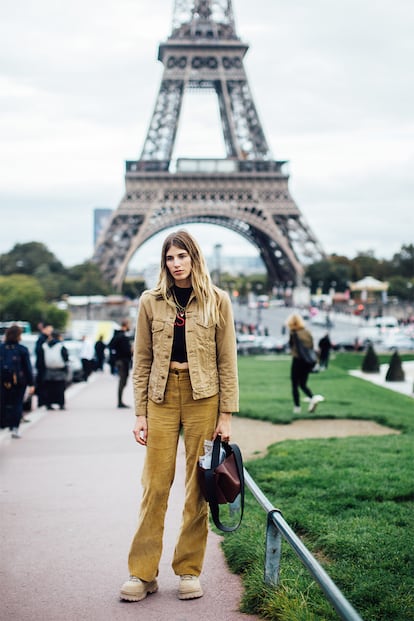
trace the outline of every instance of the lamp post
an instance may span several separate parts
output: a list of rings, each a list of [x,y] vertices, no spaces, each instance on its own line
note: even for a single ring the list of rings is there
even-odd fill
[[[257,283],[256,288],[257,308],[257,324],[258,332],[260,332],[261,323],[262,317],[262,301],[259,299],[261,290],[262,290],[262,285],[261,283]]]
[[[216,283],[216,285],[220,287],[221,285],[221,255],[222,245],[220,244],[215,244],[214,248],[215,252],[215,256],[216,268],[215,272],[216,278],[215,277]]]

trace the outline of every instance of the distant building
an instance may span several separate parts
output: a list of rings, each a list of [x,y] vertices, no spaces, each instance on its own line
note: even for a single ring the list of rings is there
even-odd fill
[[[137,269],[135,268],[128,270],[126,280],[143,279],[145,283],[145,287],[149,289],[155,287],[157,283],[159,274],[160,267],[159,262],[150,262],[142,269]]]
[[[260,256],[243,256],[239,255],[229,256],[221,253],[220,260],[220,271],[223,273],[228,273],[235,276],[242,274],[247,276],[253,274],[266,273],[266,268]],[[212,274],[217,268],[217,258],[214,256],[205,257],[210,271]]]
[[[93,214],[94,212],[94,246],[95,246],[100,235],[104,230],[108,224],[112,215],[113,209],[109,208],[95,208]]]

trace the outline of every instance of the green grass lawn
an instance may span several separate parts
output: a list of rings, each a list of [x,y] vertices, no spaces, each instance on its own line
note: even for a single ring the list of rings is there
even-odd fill
[[[338,354],[326,372],[311,375],[309,383],[314,393],[321,393],[327,398],[311,416],[303,407],[303,415],[294,416],[289,377],[290,361],[287,357],[243,357],[239,358],[240,398],[240,415],[280,423],[289,423],[296,418],[353,418],[373,420],[402,431],[401,435],[317,440],[286,441],[272,445],[266,457],[248,462],[245,467],[262,490],[316,557],[365,621],[405,621],[414,619],[414,502],[414,399],[350,376],[347,370],[361,367],[361,354]],[[223,546],[231,569],[242,574],[245,588],[242,610],[280,621],[334,620],[339,617],[285,541],[282,548],[280,584],[277,589],[263,585],[264,544],[266,515],[248,492],[244,522],[238,532],[225,536]],[[390,355],[380,360],[387,363]]]

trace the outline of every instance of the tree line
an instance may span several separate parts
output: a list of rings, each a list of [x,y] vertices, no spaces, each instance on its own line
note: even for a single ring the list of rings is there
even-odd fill
[[[333,287],[336,291],[343,292],[349,288],[350,282],[358,281],[366,276],[370,276],[389,283],[388,296],[397,298],[402,302],[414,302],[414,244],[402,245],[400,251],[389,260],[375,258],[374,252],[359,253],[352,259],[334,254],[324,260],[308,266],[306,270],[306,277],[310,283],[311,289],[314,294],[318,288],[324,293],[328,293]]]
[[[31,322],[32,328],[36,328],[39,321],[48,321],[59,329],[63,329],[67,323],[68,315],[67,311],[56,306],[53,302],[61,300],[68,295],[106,295],[112,293],[113,289],[103,278],[97,266],[89,261],[83,263],[67,269],[44,244],[39,242],[31,242],[22,244],[17,244],[7,253],[0,255],[0,321],[23,320]]]
[[[17,244],[7,253],[0,255],[0,321],[19,319],[29,321],[34,328],[39,321],[49,321],[59,328],[63,328],[68,320],[67,311],[57,307],[55,302],[69,295],[107,295],[115,292],[113,288],[103,277],[97,265],[89,261],[68,268],[64,266],[44,244],[39,242],[31,242],[22,244]],[[389,282],[389,295],[397,298],[402,302],[414,302],[414,244],[402,246],[400,251],[389,260],[377,259],[372,252],[360,253],[353,259],[334,254],[321,261],[307,266],[305,274],[305,282],[311,289],[312,293],[319,291],[326,294],[333,288],[339,292],[345,291],[351,282],[369,276]],[[270,282],[264,270],[261,274],[251,275],[220,273],[220,285],[231,291],[238,291],[242,299],[250,292],[271,294],[277,283]],[[124,283],[123,294],[134,299],[145,287],[145,282],[141,280]]]

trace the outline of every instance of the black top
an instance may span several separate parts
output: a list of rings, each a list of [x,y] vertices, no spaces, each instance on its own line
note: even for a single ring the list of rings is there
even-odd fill
[[[130,361],[132,357],[131,346],[130,340],[126,335],[124,330],[116,330],[108,346],[109,349],[115,361],[116,360],[126,360]]]
[[[329,335],[326,335],[320,339],[318,345],[320,349],[322,352],[326,352],[329,351],[332,346],[332,344],[330,340]]]
[[[44,359],[42,346],[48,339],[46,334],[41,333],[36,342],[35,349],[35,353],[36,357],[35,364],[37,370],[39,374],[44,373],[45,369]]]
[[[187,354],[185,336],[185,309],[188,303],[192,291],[192,287],[186,288],[181,288],[174,285],[172,289],[173,297],[176,303],[178,302],[176,319],[174,325],[174,334],[171,358],[171,360],[182,363],[188,361]]]

